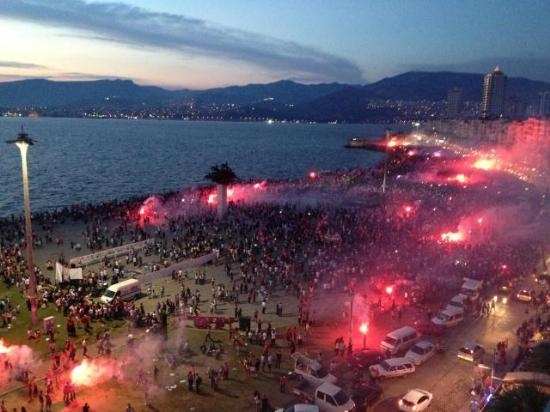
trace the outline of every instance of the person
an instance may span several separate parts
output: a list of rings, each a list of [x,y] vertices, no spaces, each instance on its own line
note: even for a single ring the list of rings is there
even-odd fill
[[[261,411],[267,411],[269,406],[269,402],[267,396],[264,394],[261,399]]]
[[[126,408],[125,411],[126,412],[135,412],[135,411],[131,404],[129,403],[128,403]]]
[[[189,370],[188,375],[188,389],[191,391],[193,391],[194,375],[192,370]]]
[[[260,393],[256,390],[255,389],[253,396],[254,401],[256,406],[256,412],[260,412],[261,410],[261,400]]]
[[[38,394],[38,398],[40,405],[40,412],[42,412],[44,411],[44,407],[45,399],[44,394],[42,390],[40,390]]]
[[[337,364],[336,363],[334,359],[332,359],[329,364],[329,372],[333,374],[334,372],[335,374]]]
[[[90,412],[90,407],[88,403],[87,402],[83,405],[82,412]]]
[[[279,379],[280,388],[280,392],[282,393],[285,393],[286,389],[286,377],[285,375],[281,375]]]
[[[47,392],[45,396],[46,412],[51,412],[52,410],[52,399],[49,392]]]
[[[150,404],[150,402],[148,388],[145,388],[144,391],[144,402],[145,406],[149,406]]]
[[[197,393],[200,393],[200,386],[202,382],[202,380],[201,376],[197,373],[196,372],[195,381],[195,388]]]
[[[83,353],[83,357],[88,357],[87,353],[88,347],[88,343],[86,338],[85,337],[82,341],[81,345]]]

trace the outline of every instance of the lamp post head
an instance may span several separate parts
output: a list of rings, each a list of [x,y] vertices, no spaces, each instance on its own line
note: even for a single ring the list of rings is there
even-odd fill
[[[21,126],[21,131],[17,134],[17,139],[13,140],[6,141],[6,143],[11,144],[15,144],[20,148],[29,146],[30,145],[34,145],[36,141],[33,139],[29,137],[28,133],[26,133],[23,126]]]

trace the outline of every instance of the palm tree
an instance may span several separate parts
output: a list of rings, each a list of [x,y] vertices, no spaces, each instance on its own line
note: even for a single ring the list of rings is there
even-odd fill
[[[210,172],[204,177],[213,182],[217,185],[217,195],[218,201],[217,210],[219,218],[223,217],[227,206],[227,186],[233,183],[238,180],[238,178],[234,171],[230,168],[226,162],[220,165],[216,165],[212,166]]]
[[[495,395],[485,410],[487,412],[543,412],[549,400],[550,396],[534,385],[522,385],[512,389],[504,390]]]

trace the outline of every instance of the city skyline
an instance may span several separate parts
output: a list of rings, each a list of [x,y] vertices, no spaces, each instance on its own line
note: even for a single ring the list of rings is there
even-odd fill
[[[550,47],[541,39],[550,38],[550,28],[546,23],[550,15],[550,3],[535,0],[519,4],[511,1],[492,2],[452,1],[441,3],[418,1],[363,2],[351,1],[342,4],[319,0],[294,4],[287,0],[271,3],[232,0],[222,3],[211,0],[184,3],[173,0],[138,0],[112,3],[77,0],[7,0],[0,3],[0,35],[4,40],[3,54],[0,60],[0,81],[39,78],[55,80],[86,80],[110,78],[131,79],[142,85],[156,85],[173,89],[182,88],[201,89],[220,86],[260,83],[289,79],[306,83],[332,82],[366,84],[410,70],[471,72],[486,73],[499,64],[508,76],[550,81]]]

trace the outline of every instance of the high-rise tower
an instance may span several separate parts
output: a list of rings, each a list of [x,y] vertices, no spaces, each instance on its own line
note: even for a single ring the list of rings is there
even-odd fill
[[[541,94],[540,104],[539,109],[539,115],[542,117],[550,117],[550,90],[547,90]]]
[[[496,118],[504,116],[506,83],[507,78],[497,65],[494,70],[485,75],[484,79],[481,112],[481,117],[484,119]]]
[[[454,87],[448,91],[447,100],[447,117],[451,119],[455,119],[459,118],[462,113],[463,107],[463,89],[458,87]]]

